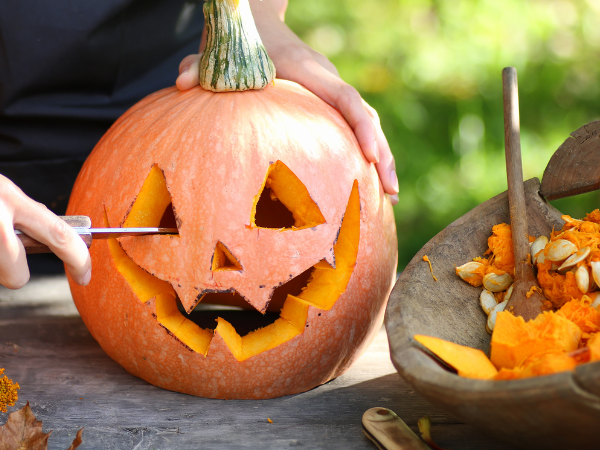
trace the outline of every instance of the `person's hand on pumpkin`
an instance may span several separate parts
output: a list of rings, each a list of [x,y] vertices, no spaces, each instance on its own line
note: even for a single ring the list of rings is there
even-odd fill
[[[22,190],[6,177],[0,174],[0,284],[11,289],[18,289],[26,284],[30,275],[23,244],[15,235],[14,228],[19,229],[31,237],[45,244],[64,262],[71,276],[76,283],[87,286],[91,277],[91,260],[86,245],[73,229],[44,206],[25,195]]]
[[[385,192],[389,194],[393,204],[397,204],[399,188],[394,159],[386,138],[382,130],[377,112],[363,100],[357,90],[342,80],[333,64],[323,55],[315,51],[296,36],[283,21],[288,0],[249,0],[257,28],[269,56],[275,65],[278,77],[299,83],[340,111],[353,130],[367,160],[375,164]],[[176,84],[179,89],[186,90],[198,85],[198,69],[199,53],[185,57],[180,64],[179,73]],[[205,28],[200,46],[200,53],[204,47],[207,32]]]

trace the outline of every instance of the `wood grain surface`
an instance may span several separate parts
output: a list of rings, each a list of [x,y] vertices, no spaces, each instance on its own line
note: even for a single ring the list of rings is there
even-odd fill
[[[431,416],[433,437],[441,447],[452,449],[509,449],[513,447],[493,439],[443,412],[422,397],[399,376],[391,363],[386,335],[382,329],[366,352],[347,373],[327,384],[302,394],[269,400],[253,401],[231,401],[204,399],[159,389],[129,374],[107,356],[89,334],[73,306],[64,276],[33,279],[23,290],[11,291],[0,288],[0,367],[4,367],[8,376],[21,384],[18,404],[9,413],[29,401],[35,414],[43,423],[45,432],[53,430],[49,440],[49,449],[64,449],[69,446],[79,428],[84,427],[82,449],[182,449],[355,449],[376,450],[375,445],[364,436],[361,424],[362,414],[370,408],[379,406],[394,410],[418,435],[417,420],[425,415]],[[9,415],[0,413],[0,424],[4,423]]]
[[[600,165],[600,121],[594,121],[583,126],[572,133],[552,156],[544,172],[541,187],[541,192],[547,200],[563,198],[600,189],[600,173],[598,169]]]

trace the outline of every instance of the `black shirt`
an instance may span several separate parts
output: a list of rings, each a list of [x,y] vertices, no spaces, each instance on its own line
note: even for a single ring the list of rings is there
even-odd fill
[[[203,25],[202,2],[178,0],[0,0],[0,172],[12,180],[34,199],[45,204],[56,213],[64,213],[72,186],[83,161],[110,125],[133,104],[150,93],[174,84],[180,61],[188,54],[197,53]]]

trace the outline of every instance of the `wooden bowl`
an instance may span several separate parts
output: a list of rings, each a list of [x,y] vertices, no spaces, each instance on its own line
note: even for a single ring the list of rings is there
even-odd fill
[[[581,365],[574,371],[521,380],[499,381],[477,380],[463,378],[449,371],[420,348],[412,337],[416,334],[430,335],[482,350],[489,355],[490,336],[485,329],[487,317],[480,307],[478,299],[481,289],[470,286],[455,275],[455,267],[482,255],[487,249],[487,241],[493,225],[509,221],[508,201],[506,192],[478,206],[440,232],[418,252],[400,276],[391,294],[385,318],[392,360],[400,375],[424,397],[450,414],[492,436],[523,448],[555,449],[586,448],[600,448],[600,362]],[[540,193],[540,183],[536,178],[525,183],[530,236],[549,235],[553,227],[562,228],[561,213],[549,204]],[[429,257],[438,281],[434,281],[427,262],[422,259],[425,254]]]

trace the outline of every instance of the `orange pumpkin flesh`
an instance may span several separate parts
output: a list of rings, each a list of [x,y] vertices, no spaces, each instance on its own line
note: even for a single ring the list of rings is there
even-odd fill
[[[394,280],[397,256],[393,211],[381,188],[375,168],[364,160],[353,133],[338,112],[296,84],[279,80],[262,91],[217,94],[198,88],[183,93],[171,88],[151,95],[127,112],[104,136],[84,166],[74,188],[68,214],[89,214],[96,225],[106,221],[112,226],[157,226],[170,212],[180,235],[128,238],[95,243],[91,249],[95,273],[88,288],[71,284],[74,300],[89,330],[110,356],[135,375],[164,388],[206,397],[225,398],[267,398],[305,391],[343,373],[359,355],[382,324],[385,303]],[[276,320],[245,335],[223,316],[217,319],[215,330],[196,324],[190,318],[207,303],[216,301],[252,308],[263,314],[273,309]],[[282,204],[291,217],[280,226],[268,216],[269,202]]]

